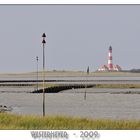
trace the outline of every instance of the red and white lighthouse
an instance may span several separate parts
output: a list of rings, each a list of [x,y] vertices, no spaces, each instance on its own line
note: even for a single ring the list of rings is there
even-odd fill
[[[112,56],[112,47],[110,45],[108,55],[108,67],[109,71],[112,71],[113,69]]]
[[[110,45],[108,55],[108,65],[103,65],[99,67],[98,71],[103,72],[105,71],[106,72],[121,71],[122,70],[120,66],[118,65],[113,65],[112,58],[112,48]]]

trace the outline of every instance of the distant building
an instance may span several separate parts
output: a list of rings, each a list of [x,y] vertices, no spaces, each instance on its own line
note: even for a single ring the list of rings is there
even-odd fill
[[[101,71],[99,72],[104,71],[120,71],[123,69],[118,65],[113,65],[112,58],[113,58],[112,55],[112,48],[110,45],[108,55],[108,65],[103,65],[99,67],[98,71]]]
[[[121,71],[123,69],[118,65],[113,65],[113,70],[117,71]]]
[[[108,71],[109,70],[107,66],[108,65],[102,65],[104,66],[100,66],[98,70],[99,71]]]

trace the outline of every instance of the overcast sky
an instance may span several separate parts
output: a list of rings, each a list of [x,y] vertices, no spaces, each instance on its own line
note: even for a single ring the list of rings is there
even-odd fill
[[[45,48],[46,60],[46,70],[73,70],[80,71],[86,70],[87,66],[89,66],[91,71],[97,70],[100,65],[107,64],[108,52],[108,47],[111,45],[113,49],[113,63],[120,65],[124,69],[140,68],[140,5],[0,5],[0,73],[15,72],[27,72],[36,70],[36,56],[40,57],[39,58],[39,69],[42,70],[42,46],[41,42],[42,40],[41,36],[44,31],[47,35]]]

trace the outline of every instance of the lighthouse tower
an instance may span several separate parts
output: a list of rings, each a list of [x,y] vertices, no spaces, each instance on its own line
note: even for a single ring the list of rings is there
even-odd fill
[[[107,72],[111,72],[115,71],[113,72],[118,71],[122,71],[122,68],[118,65],[113,65],[112,60],[112,48],[110,45],[108,55],[108,62],[107,66],[106,64],[99,67],[98,71],[101,72],[105,72],[103,71]]]
[[[112,71],[113,69],[112,56],[112,47],[110,45],[108,55],[108,67],[109,71]]]

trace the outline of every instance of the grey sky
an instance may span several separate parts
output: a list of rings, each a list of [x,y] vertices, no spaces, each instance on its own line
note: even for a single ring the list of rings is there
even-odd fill
[[[47,43],[45,48],[46,58],[46,69],[51,70],[55,69],[58,70],[86,70],[87,66],[90,66],[91,71],[97,70],[99,66],[103,64],[107,64],[107,58],[108,48],[111,44],[113,48],[113,63],[118,64],[124,69],[140,68],[140,5],[0,5],[0,73],[9,72],[22,72],[35,71],[36,67],[36,56],[39,55],[39,69],[42,70],[42,50],[41,43],[42,39],[41,36],[44,31],[47,35]]]

